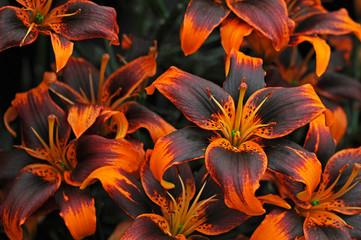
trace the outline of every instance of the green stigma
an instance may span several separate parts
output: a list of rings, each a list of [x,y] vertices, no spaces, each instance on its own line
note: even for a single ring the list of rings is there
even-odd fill
[[[65,163],[62,161],[61,162],[61,167],[66,170],[67,170]]]
[[[178,228],[177,233],[179,233],[183,226],[182,222],[181,224],[179,224]]]
[[[40,13],[36,13],[35,16],[35,20],[33,21],[37,24],[41,24],[44,19],[44,16],[40,15]]]
[[[316,206],[321,205],[319,203],[319,199],[317,199],[315,200],[310,203],[312,206]]]

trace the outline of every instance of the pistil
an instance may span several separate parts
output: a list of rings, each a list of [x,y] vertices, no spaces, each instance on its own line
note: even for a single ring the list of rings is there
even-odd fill
[[[185,185],[183,181],[180,176],[179,177],[182,188],[182,196],[180,205],[169,192],[168,194],[172,200],[169,216],[170,234],[173,236],[180,234],[187,236],[191,234],[199,225],[203,223],[204,219],[199,219],[198,210],[204,205],[215,197],[215,195],[211,196],[211,197],[201,201],[199,199],[204,188],[206,183],[204,183],[202,187],[193,201],[194,202],[190,205],[192,196],[191,192],[192,186],[192,182],[187,180]]]
[[[247,85],[245,82],[245,78],[243,78],[241,83],[239,87],[239,97],[237,107],[235,120],[234,124],[233,129],[240,129],[241,119],[243,110],[243,106],[244,96],[247,89]]]
[[[250,114],[247,119],[243,119],[244,115],[243,113],[244,109],[243,103],[246,90],[247,90],[247,86],[245,82],[245,78],[243,78],[241,83],[239,87],[239,94],[235,117],[231,119],[224,108],[217,100],[213,95],[208,88],[206,89],[210,99],[212,101],[216,104],[221,111],[220,115],[216,116],[218,122],[221,126],[220,130],[224,137],[229,140],[233,147],[238,148],[241,144],[249,139],[256,133],[258,129],[269,127],[274,125],[277,123],[273,122],[264,124],[257,118],[257,114],[259,110],[263,105],[267,101],[268,101],[273,93],[273,91],[269,92],[265,97],[261,103]]]

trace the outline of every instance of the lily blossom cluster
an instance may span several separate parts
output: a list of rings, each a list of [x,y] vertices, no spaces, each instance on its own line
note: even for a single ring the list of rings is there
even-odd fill
[[[181,3],[169,14],[162,0],[149,2],[158,14],[172,23],[164,22],[153,41],[133,34],[119,35],[124,24],[119,22],[119,4],[104,6],[89,0],[5,0],[0,5],[0,58],[3,51],[35,43],[39,35],[49,35],[54,58],[35,86],[15,94],[3,114],[3,124],[7,134],[15,141],[11,148],[0,150],[0,238],[15,240],[33,240],[46,238],[67,239],[151,240],[155,239],[210,240],[215,239],[252,240],[331,239],[361,239],[361,129],[358,122],[360,114],[361,86],[359,79],[346,71],[353,64],[356,45],[361,39],[361,25],[352,19],[346,9],[329,10],[318,0],[191,0],[183,7]],[[220,40],[216,53],[223,56],[218,69],[225,77],[216,79],[193,71],[181,65],[169,64],[167,57],[182,52],[182,63],[207,48],[207,40],[219,26]],[[179,23],[176,50],[167,52],[171,45],[165,36],[174,23]],[[103,38],[106,44],[99,48],[96,38]],[[208,59],[195,58],[200,65]]]

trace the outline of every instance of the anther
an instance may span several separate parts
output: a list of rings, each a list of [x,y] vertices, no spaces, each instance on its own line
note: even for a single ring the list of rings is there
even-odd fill
[[[206,88],[206,90],[210,100],[212,99],[212,94],[209,88]]]

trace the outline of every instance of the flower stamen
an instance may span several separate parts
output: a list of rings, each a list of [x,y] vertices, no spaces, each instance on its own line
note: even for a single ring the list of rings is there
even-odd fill
[[[218,121],[221,124],[222,128],[220,129],[222,133],[226,136],[232,136],[232,132],[231,128],[233,124],[225,109],[223,107],[217,100],[211,92],[209,88],[206,88],[206,90],[210,99],[211,100],[216,104],[221,111],[223,115],[219,116]]]
[[[41,159],[46,161],[61,172],[70,169],[70,165],[68,163],[66,159],[65,154],[67,148],[62,148],[62,147],[59,141],[58,129],[58,125],[54,125],[57,120],[56,116],[52,115],[48,115],[48,132],[49,144],[46,143],[42,137],[38,134],[34,128],[31,129],[43,147],[44,147],[45,151],[40,151],[28,148],[24,146],[16,146],[19,148],[23,149],[36,158]],[[53,135],[55,130],[55,136]]]
[[[18,46],[22,47],[24,45],[25,41],[25,40],[35,25],[37,23],[34,22],[32,23],[31,23],[29,27],[27,32],[24,37],[20,43],[20,45]]]
[[[179,175],[178,176],[182,188],[182,192],[181,201],[179,205],[172,195],[168,191],[167,194],[171,197],[172,203],[170,209],[168,213],[170,216],[169,220],[170,226],[170,232],[171,236],[175,236],[179,234],[184,234],[182,235],[187,236],[193,232],[195,228],[204,222],[204,219],[199,219],[197,213],[200,208],[216,196],[216,194],[204,200],[200,201],[199,200],[204,188],[206,183],[203,184],[197,195],[194,199],[192,205],[190,205],[192,198],[192,180],[187,180],[185,184]]]
[[[109,54],[103,54],[101,64],[100,70],[99,83],[97,99],[100,104],[101,101],[102,93],[104,81],[105,76],[105,72],[106,66],[110,58]]]
[[[349,191],[353,188],[359,183],[360,183],[361,179],[356,179],[357,175],[361,169],[361,165],[356,162],[353,166],[353,170],[345,184],[337,191],[333,192],[334,188],[338,182],[342,174],[348,166],[348,164],[344,165],[340,170],[338,175],[333,183],[327,188],[326,188],[325,184],[321,184],[318,190],[311,198],[308,202],[312,205],[308,208],[296,206],[295,210],[301,215],[305,217],[321,215],[319,216],[327,216],[327,219],[335,219],[343,223],[348,228],[352,229],[352,226],[348,225],[341,217],[337,215],[337,211],[344,210],[361,210],[361,207],[349,206],[339,205],[341,204],[336,205],[332,202],[337,199],[338,199]],[[320,220],[315,219],[316,222]]]

